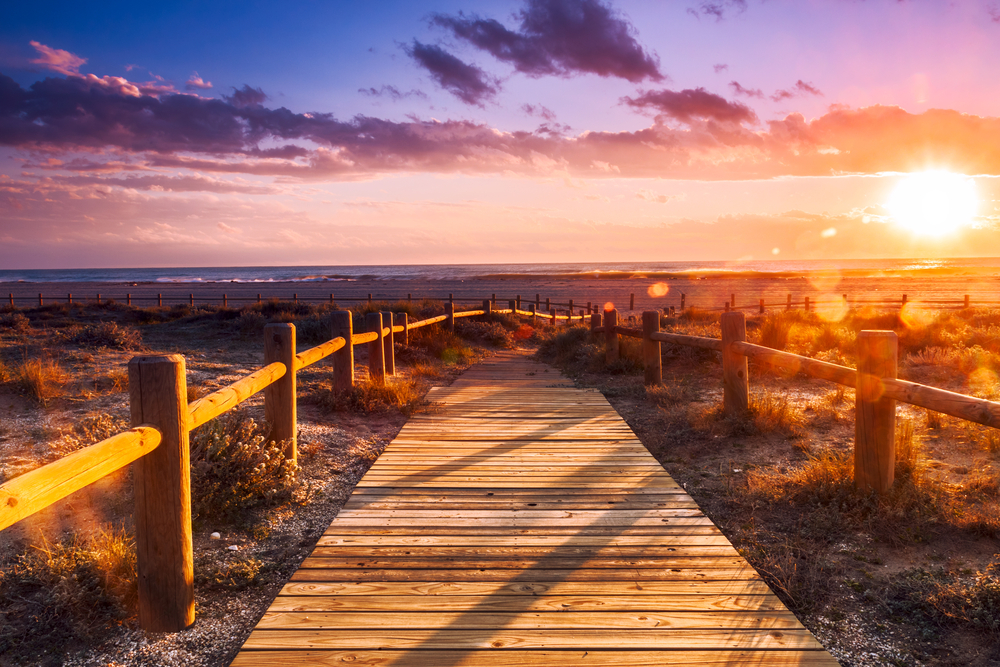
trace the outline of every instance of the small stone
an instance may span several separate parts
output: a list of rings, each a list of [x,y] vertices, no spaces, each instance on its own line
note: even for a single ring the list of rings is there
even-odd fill
[[[210,534],[210,539],[215,540],[220,540],[222,535],[218,532],[214,532]]]
[[[239,545],[230,545],[228,548],[228,550],[233,551],[238,551],[239,549]]]

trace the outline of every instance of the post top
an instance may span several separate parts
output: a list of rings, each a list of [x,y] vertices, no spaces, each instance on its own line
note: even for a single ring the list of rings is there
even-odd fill
[[[185,362],[183,355],[174,353],[173,354],[151,355],[141,355],[130,358],[128,365],[151,364],[179,364],[183,365]]]

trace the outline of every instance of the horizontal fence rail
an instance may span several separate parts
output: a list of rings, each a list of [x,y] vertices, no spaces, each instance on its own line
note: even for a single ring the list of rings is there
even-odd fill
[[[327,358],[332,362],[332,386],[337,392],[354,386],[354,347],[368,344],[369,378],[376,383],[395,373],[394,349],[396,342],[406,346],[411,330],[438,324],[453,332],[456,319],[500,314],[546,321],[555,327],[589,318],[591,333],[603,336],[607,363],[618,360],[620,335],[641,340],[646,384],[662,383],[662,343],[720,351],[723,364],[723,403],[726,414],[738,414],[748,408],[749,382],[747,360],[856,388],[855,485],[881,492],[891,486],[896,402],[906,403],[1000,429],[1000,404],[896,378],[896,338],[893,332],[860,332],[858,370],[748,343],[744,312],[733,310],[722,315],[722,339],[660,331],[660,311],[644,311],[640,328],[621,326],[616,308],[597,313],[591,303],[575,312],[571,300],[561,315],[549,300],[546,312],[540,312],[538,296],[523,309],[516,300],[497,310],[495,297],[484,300],[481,309],[456,311],[453,300],[444,302],[445,314],[411,322],[405,313],[369,312],[363,317],[365,331],[354,333],[354,319],[350,311],[331,311],[331,338],[315,347],[297,352],[294,324],[267,324],[264,330],[265,366],[227,386],[188,404],[184,359],[178,355],[138,356],[129,362],[130,405],[134,427],[0,485],[0,530],[7,527],[107,475],[134,463],[140,610],[140,625],[147,630],[178,631],[194,622],[188,433],[230,410],[263,390],[264,408],[276,441],[285,443],[285,457],[295,463],[297,423],[295,375],[298,371]]]
[[[332,310],[331,339],[299,353],[295,348],[295,327],[290,324],[267,324],[264,332],[266,365],[227,386],[188,403],[183,358],[177,355],[135,357],[129,364],[129,386],[133,420],[150,415],[140,425],[0,484],[0,531],[131,463],[144,466],[136,471],[136,538],[138,551],[140,626],[153,631],[179,631],[194,621],[188,433],[231,410],[260,391],[265,393],[265,414],[272,427],[275,440],[286,443],[285,457],[294,463],[297,459],[295,373],[329,357],[333,362],[333,389],[346,390],[354,384],[354,346],[368,344],[370,378],[377,382],[394,373],[394,340],[401,333],[400,343],[407,345],[409,331],[440,323],[453,332],[455,320],[492,314],[523,315],[553,323],[582,320],[586,315],[558,315],[548,299],[549,313],[538,312],[533,302],[526,311],[517,308],[518,302],[511,299],[508,309],[494,309],[495,298],[483,301],[483,308],[456,312],[451,298],[445,304],[445,314],[411,322],[405,313],[376,312],[365,315],[366,331],[354,333],[351,312]],[[161,457],[154,464],[148,455],[156,450]]]
[[[660,344],[664,342],[722,352],[724,411],[731,416],[745,412],[749,405],[748,359],[773,367],[856,388],[855,486],[881,492],[892,486],[895,440],[895,405],[898,401],[990,427],[1000,428],[1000,403],[896,378],[898,337],[892,331],[862,331],[858,337],[859,370],[746,342],[746,314],[735,310],[721,314],[722,339],[690,336],[659,331],[659,312],[649,311],[643,313],[643,329],[617,326],[618,312],[613,309],[591,318],[591,332],[605,335],[607,363],[617,362],[619,351],[618,336],[642,339],[646,384],[662,384]]]

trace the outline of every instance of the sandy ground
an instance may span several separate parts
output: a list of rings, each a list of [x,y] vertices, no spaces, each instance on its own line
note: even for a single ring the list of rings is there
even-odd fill
[[[808,295],[812,302],[840,302],[845,293],[852,302],[859,300],[900,301],[905,293],[910,301],[959,301],[968,293],[973,305],[1000,304],[1000,276],[845,276],[834,272],[810,277],[667,279],[637,275],[627,279],[559,278],[489,278],[466,280],[388,280],[360,279],[356,281],[250,283],[0,283],[0,306],[12,296],[20,306],[36,305],[40,292],[47,301],[65,302],[71,293],[74,300],[113,299],[122,301],[131,293],[133,305],[156,305],[157,294],[163,295],[164,305],[187,302],[192,294],[196,302],[221,304],[224,293],[232,305],[256,301],[258,293],[264,298],[299,299],[311,301],[329,301],[331,293],[343,301],[365,299],[370,293],[376,301],[426,297],[444,300],[451,293],[459,303],[478,304],[494,295],[503,303],[520,295],[524,304],[537,298],[565,304],[571,298],[575,305],[611,303],[621,311],[628,311],[630,295],[635,295],[635,311],[681,305],[681,294],[686,294],[685,305],[703,308],[720,308],[735,294],[737,307],[755,307],[762,297],[769,306],[782,307],[790,294],[798,304]]]

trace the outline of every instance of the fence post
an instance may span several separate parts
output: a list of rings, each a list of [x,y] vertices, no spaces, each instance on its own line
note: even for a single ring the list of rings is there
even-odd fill
[[[262,298],[260,293],[258,293],[257,296],[257,302],[259,305],[262,301]]]
[[[384,335],[383,344],[385,369],[388,376],[395,376],[394,351],[394,333],[392,329],[393,325],[393,313],[383,311],[382,316],[383,328],[388,328],[388,333]]]
[[[759,302],[759,314],[764,314],[765,312],[765,303],[764,299],[760,299]]]
[[[450,301],[445,304],[445,314],[446,318],[445,322],[446,330],[454,334],[455,327],[454,308],[454,303]]]
[[[858,337],[858,382],[856,390],[856,427],[854,484],[860,490],[874,490],[880,493],[890,489],[894,479],[895,451],[895,400],[882,397],[883,389],[882,378],[897,378],[897,334],[892,331],[861,331]]]
[[[789,294],[787,295],[786,310],[791,310],[792,308],[792,296],[793,295]]]
[[[745,313],[738,311],[734,311],[723,314],[721,319],[724,396],[724,413],[729,416],[736,416],[744,414],[748,409],[749,401],[748,378],[748,362],[747,357],[729,348],[732,342],[746,340],[746,320]]]
[[[810,298],[809,296],[805,296],[804,301],[804,310],[807,312],[811,311],[810,310]]]
[[[601,326],[601,315],[597,313],[593,313],[589,316],[591,317],[591,322],[590,326],[592,335],[596,335],[596,329]]]
[[[101,295],[99,292],[97,295],[97,304],[101,304]]]
[[[520,295],[516,295],[515,303],[516,307],[516,311],[521,309],[521,299]]]
[[[549,312],[551,319],[551,323],[554,328],[557,327],[557,310],[553,308],[549,308]]]
[[[736,307],[735,294],[731,294],[731,304],[730,302],[731,308],[735,310]]]
[[[129,293],[127,293],[126,305],[129,306],[131,306],[131,294]]]
[[[156,632],[177,632],[189,626],[195,621],[193,577],[193,552],[191,514],[188,414],[185,363],[181,355],[135,356],[128,365],[131,424],[135,426],[145,424],[153,426],[161,433],[161,445],[133,463],[139,623],[143,629]]]
[[[540,306],[540,294],[536,293],[535,300],[535,309],[537,310]]]
[[[605,332],[606,350],[606,363],[610,364],[619,360],[619,337],[616,328],[618,321],[618,311],[613,308],[609,310],[605,310],[603,319]]]
[[[635,297],[634,293],[630,293],[630,305],[629,309],[630,311],[634,310],[634,297]]]
[[[492,302],[488,299],[484,299],[482,303],[482,308],[484,312],[484,318],[488,318],[492,313]]]
[[[72,304],[73,303],[72,298],[72,294],[70,293],[68,293],[67,298],[67,302],[68,304]]]
[[[491,295],[491,304],[495,304],[496,300],[496,295],[497,294],[493,293]]]
[[[572,318],[573,312],[573,299],[569,299],[568,302],[568,311],[570,318]]]
[[[405,348],[409,343],[408,340],[408,313],[403,312],[396,314],[396,321],[403,327],[401,343]]]
[[[228,302],[227,295],[223,293],[222,298],[222,302],[223,308],[227,308],[228,306]]]
[[[194,305],[194,297],[193,293],[189,293],[189,305],[192,306]],[[100,301],[100,295],[98,295],[98,304]]]
[[[157,297],[157,305],[158,307],[162,307],[162,294],[158,292]]]
[[[382,336],[382,312],[371,312],[366,314],[365,322],[368,332],[377,332],[377,338],[373,341],[369,343],[368,351],[369,361],[369,373],[372,381],[378,384],[384,384],[385,378],[384,350]]]
[[[333,390],[337,392],[349,390],[353,386],[354,380],[354,349],[352,340],[353,328],[352,313],[348,311],[334,311],[332,315],[332,338],[341,337],[345,339],[345,346],[332,354],[333,369]]]
[[[551,309],[550,298],[547,297],[545,301],[545,310],[547,311],[551,311]]]
[[[849,307],[848,295],[845,293],[846,294],[842,294],[842,304],[845,309],[848,309]]]
[[[516,315],[516,302],[513,300],[509,300],[508,305],[509,309],[512,311],[512,315]]]
[[[902,296],[902,300],[901,304],[902,306],[906,306],[908,299],[906,294],[903,294]]]
[[[528,306],[528,310],[530,311],[531,315],[532,326],[537,328],[537,305],[531,302]]]
[[[38,300],[39,306],[43,306],[43,297],[42,293],[39,293]]]
[[[970,297],[967,293],[964,297],[964,306],[967,310],[968,309],[970,305]]]
[[[644,363],[644,384],[649,385],[658,385],[662,383],[661,349],[661,342],[651,338],[651,334],[660,330],[660,313],[656,311],[644,311],[642,315],[642,325],[643,333],[642,344]]]
[[[288,323],[274,323],[264,326],[265,343],[265,364],[280,362],[286,366],[286,374],[264,389],[265,409],[265,417],[272,427],[272,436],[275,442],[286,442],[284,453],[286,459],[297,464],[297,447],[296,362],[296,336],[295,325]]]
[[[685,308],[686,294],[682,292],[681,297],[681,299],[680,308],[682,312]]]

